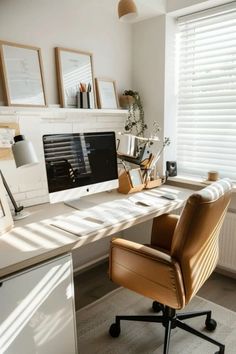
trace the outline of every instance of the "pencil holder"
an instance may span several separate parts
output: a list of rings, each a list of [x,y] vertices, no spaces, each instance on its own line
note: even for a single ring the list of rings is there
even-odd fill
[[[91,92],[78,92],[77,95],[77,108],[90,109],[91,107],[92,98],[91,96]]]

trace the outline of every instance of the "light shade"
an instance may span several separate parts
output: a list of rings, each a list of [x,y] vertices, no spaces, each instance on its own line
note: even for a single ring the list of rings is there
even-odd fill
[[[15,162],[16,163],[16,167],[22,167],[31,166],[38,163],[39,162],[33,146],[31,142],[32,141],[25,140],[25,138],[23,135],[19,135],[14,137],[15,142],[12,146],[12,150]]]
[[[120,0],[118,6],[118,11],[119,19],[123,21],[130,21],[135,18],[137,17],[137,8],[135,2],[132,0]]]

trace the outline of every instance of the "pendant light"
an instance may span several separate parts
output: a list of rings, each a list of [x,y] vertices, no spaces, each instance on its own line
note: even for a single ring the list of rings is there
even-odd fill
[[[118,12],[119,18],[121,21],[125,21],[127,22],[132,20],[137,17],[137,8],[135,3],[134,0],[120,0],[118,6]]]

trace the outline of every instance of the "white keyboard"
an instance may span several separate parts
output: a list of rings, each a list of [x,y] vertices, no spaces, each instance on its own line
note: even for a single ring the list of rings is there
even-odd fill
[[[63,217],[51,223],[51,225],[58,228],[73,234],[81,237],[91,233],[99,230],[105,226],[104,223],[99,220],[94,221],[96,220],[93,218],[87,218],[79,215],[73,214],[72,215]]]

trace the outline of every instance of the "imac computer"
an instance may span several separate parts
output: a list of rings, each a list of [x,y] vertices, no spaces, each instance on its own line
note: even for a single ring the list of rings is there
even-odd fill
[[[43,135],[43,143],[45,160],[50,203],[54,203],[62,201],[66,204],[77,209],[81,209],[88,207],[82,197],[87,195],[110,190],[118,187],[117,155],[116,150],[116,141],[114,132],[91,132],[87,133],[71,133]]]

